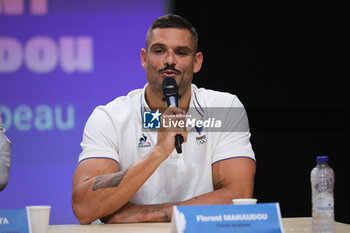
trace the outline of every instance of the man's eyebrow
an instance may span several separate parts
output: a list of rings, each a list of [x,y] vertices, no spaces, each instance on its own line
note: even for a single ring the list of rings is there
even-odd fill
[[[165,47],[165,45],[161,43],[155,43],[151,45],[150,48],[150,49],[154,47]]]
[[[191,52],[192,50],[190,47],[186,46],[178,46],[177,45],[176,50],[185,50]]]
[[[174,49],[177,50],[185,50],[189,52],[192,52],[192,50],[189,46],[183,45],[185,46],[178,46]],[[164,44],[160,43],[155,43],[151,45],[150,48],[151,49],[155,47],[166,47]]]

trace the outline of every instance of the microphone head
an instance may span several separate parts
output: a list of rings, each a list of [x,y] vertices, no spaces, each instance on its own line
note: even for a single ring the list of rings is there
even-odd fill
[[[178,87],[176,82],[174,78],[173,78],[167,77],[169,78],[164,78],[163,82],[162,83],[163,96],[165,97],[172,96],[178,96]]]

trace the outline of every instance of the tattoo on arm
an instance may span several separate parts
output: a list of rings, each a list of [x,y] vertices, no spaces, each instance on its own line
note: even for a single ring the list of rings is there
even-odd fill
[[[224,185],[225,179],[221,180],[217,183],[215,184],[214,185],[214,190],[217,190],[223,187]]]
[[[117,187],[120,183],[126,174],[128,170],[127,168],[126,170],[116,173],[99,176],[95,178],[96,181],[92,187],[92,190],[95,191],[99,189],[106,188],[110,188]]]

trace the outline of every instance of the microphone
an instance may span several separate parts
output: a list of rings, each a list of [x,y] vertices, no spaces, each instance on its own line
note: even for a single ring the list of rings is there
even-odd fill
[[[181,97],[182,96],[178,95],[178,89],[177,84],[174,78],[169,77],[164,79],[162,83],[163,97],[163,99],[162,100],[166,102],[168,108],[171,105],[178,107],[178,101]],[[182,153],[182,147],[181,145],[183,142],[184,141],[182,135],[178,134],[175,137],[175,145],[177,153],[180,154]]]

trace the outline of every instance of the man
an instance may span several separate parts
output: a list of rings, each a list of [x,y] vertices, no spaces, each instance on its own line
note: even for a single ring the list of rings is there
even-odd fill
[[[4,190],[8,183],[9,175],[9,171],[11,159],[11,148],[12,144],[10,140],[7,137],[5,133],[6,132],[4,127],[3,126],[2,118],[0,112],[0,191]]]
[[[170,221],[173,205],[227,204],[232,203],[232,198],[252,197],[255,172],[255,159],[249,140],[250,136],[249,129],[237,132],[203,132],[196,127],[189,132],[186,128],[172,127],[154,132],[144,131],[143,126],[143,115],[145,111],[156,111],[161,108],[166,108],[161,117],[176,116],[174,120],[181,120],[181,117],[189,112],[195,116],[202,117],[212,110],[205,111],[211,107],[236,107],[244,109],[237,97],[231,94],[202,89],[192,85],[193,74],[200,70],[204,54],[197,52],[198,36],[195,30],[187,20],[177,15],[166,15],[154,21],[147,34],[146,41],[146,48],[141,50],[141,64],[146,70],[147,84],[144,89],[134,90],[126,96],[118,98],[105,106],[97,107],[90,117],[85,127],[79,163],[73,178],[72,206],[75,214],[81,224],[88,224],[97,219],[101,219],[104,223],[162,221]],[[163,100],[162,83],[165,78],[175,78],[180,96],[179,107],[171,106],[167,107]],[[181,134],[185,140],[182,146],[183,154],[177,155],[174,143],[176,134]],[[235,124],[247,124],[244,110],[239,119],[235,120]]]

